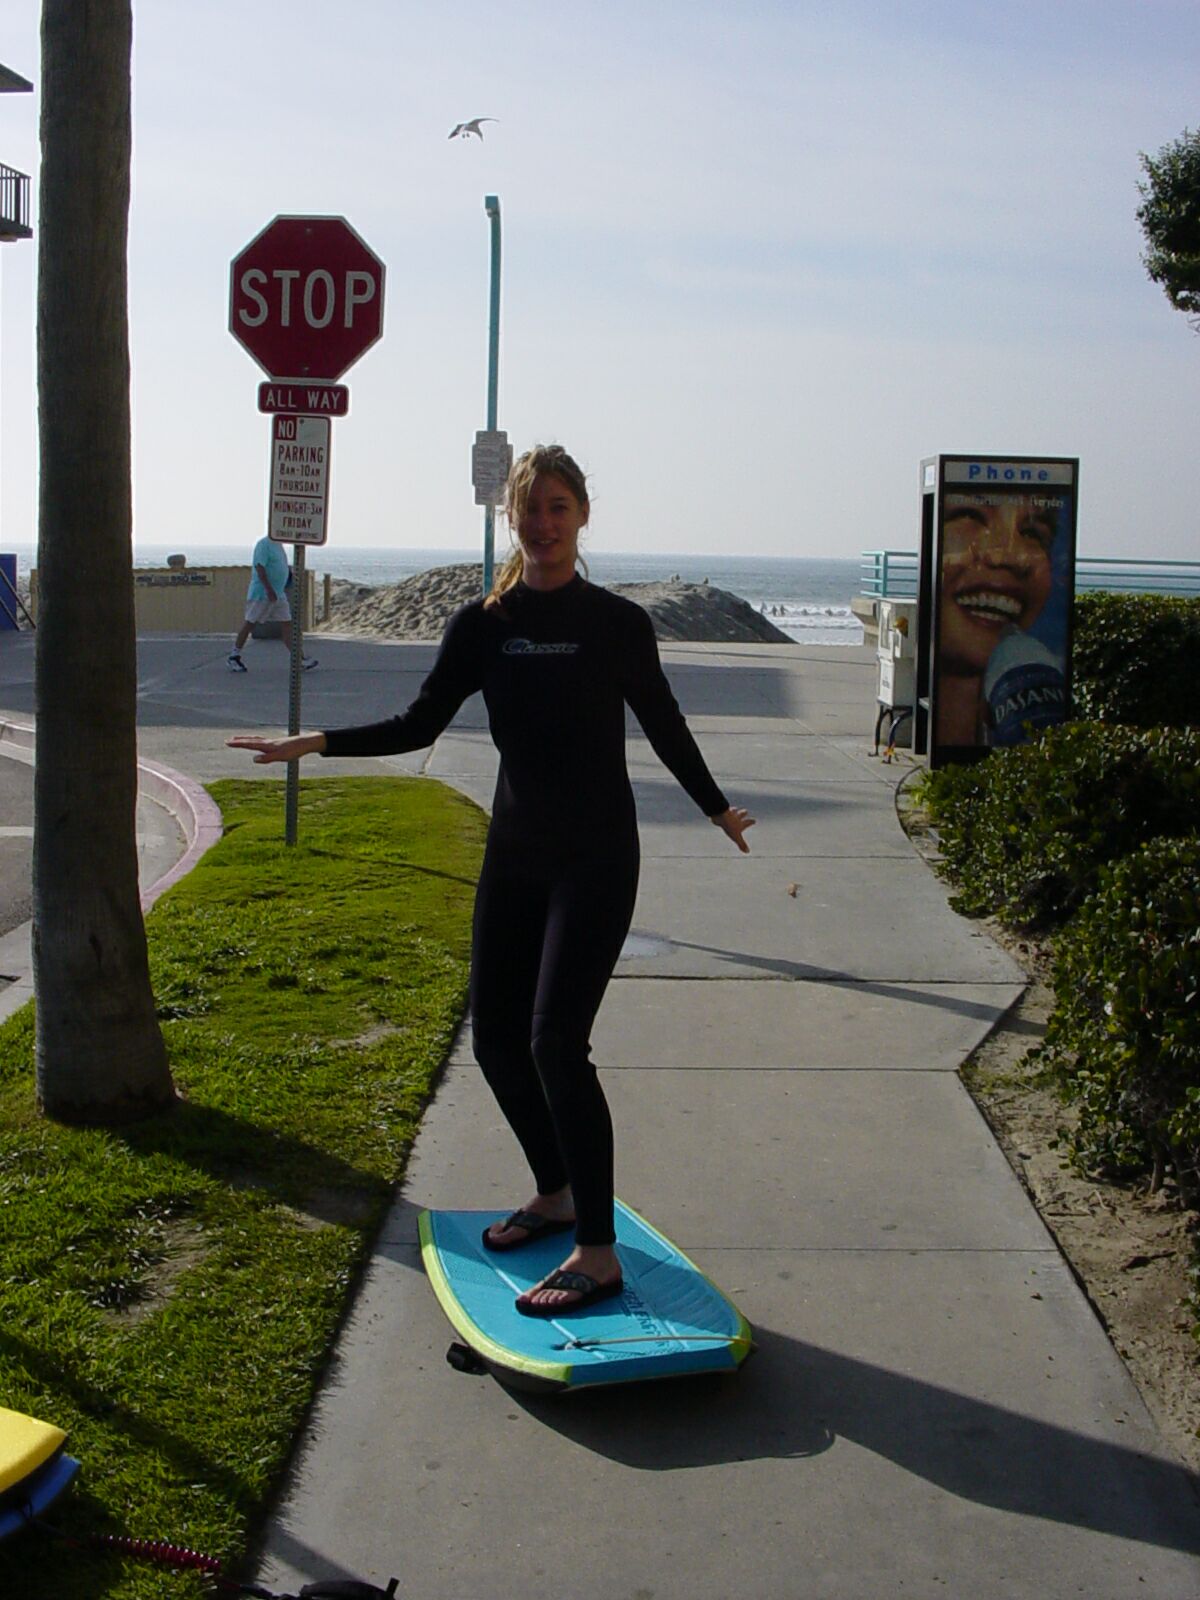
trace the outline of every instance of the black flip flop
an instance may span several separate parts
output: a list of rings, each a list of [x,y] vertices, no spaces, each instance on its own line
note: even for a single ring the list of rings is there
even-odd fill
[[[575,1313],[592,1304],[621,1294],[624,1286],[621,1278],[602,1284],[587,1274],[559,1269],[527,1293],[531,1294],[542,1289],[564,1290],[578,1294],[580,1298],[564,1304],[536,1304],[521,1296],[515,1302],[515,1308],[521,1314],[534,1317],[551,1318]]]
[[[491,1236],[491,1229],[496,1227],[496,1223],[489,1224],[482,1233],[482,1242],[485,1248],[494,1252],[504,1252],[519,1248],[539,1238],[575,1228],[575,1220],[559,1221],[526,1210],[517,1210],[510,1214],[501,1225],[503,1229],[517,1227],[527,1230],[525,1237],[503,1243],[495,1241]]]

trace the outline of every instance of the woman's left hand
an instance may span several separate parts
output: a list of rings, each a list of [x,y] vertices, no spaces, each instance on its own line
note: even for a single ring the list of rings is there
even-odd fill
[[[747,830],[755,824],[755,820],[745,808],[731,807],[722,813],[710,817],[710,821],[727,835],[743,853],[749,853],[749,846],[744,837]]]

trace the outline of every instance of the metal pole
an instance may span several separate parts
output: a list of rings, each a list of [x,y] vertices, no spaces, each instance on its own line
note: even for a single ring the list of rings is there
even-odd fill
[[[485,211],[490,221],[491,248],[487,428],[489,432],[495,432],[497,425],[501,244],[500,206],[498,196],[484,196]],[[483,594],[489,593],[493,584],[495,508],[490,503],[485,510],[483,565]]]
[[[293,548],[292,620],[288,736],[297,736],[301,730],[301,696],[303,620],[306,590],[305,545],[296,543]],[[287,762],[286,796],[285,843],[289,846],[296,845],[298,833],[298,804],[299,760]]]

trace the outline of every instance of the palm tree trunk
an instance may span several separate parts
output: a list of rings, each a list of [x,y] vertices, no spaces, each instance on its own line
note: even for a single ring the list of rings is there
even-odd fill
[[[126,251],[131,155],[130,88],[132,20],[130,0],[44,0],[42,23],[42,147],[37,337],[40,441],[39,592],[33,891],[38,1096],[45,1113],[62,1120],[108,1123],[150,1114],[173,1103],[174,1093],[152,996],[139,898],[136,835],[136,647],[132,581],[130,411]]]

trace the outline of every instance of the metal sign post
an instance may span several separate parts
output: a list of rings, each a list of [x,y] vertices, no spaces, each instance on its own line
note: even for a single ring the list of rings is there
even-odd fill
[[[328,416],[293,415],[276,412],[272,422],[272,468],[268,536],[275,542],[293,544],[293,593],[290,661],[288,735],[295,736],[301,731],[303,633],[307,599],[306,547],[326,543],[331,424]],[[287,763],[285,810],[285,843],[295,845],[298,834],[299,761]]]
[[[307,576],[305,562],[305,544],[296,543],[293,553],[293,595],[290,669],[288,733],[292,738],[301,732],[301,686],[303,651],[303,621],[305,608]],[[292,846],[298,841],[299,760],[287,762],[285,808],[285,845]]]
[[[293,544],[293,596],[288,728],[292,737],[300,733],[304,622],[307,600],[306,547],[326,541],[331,417],[348,414],[349,390],[335,381],[383,335],[384,264],[342,217],[278,216],[257,235],[230,264],[229,330],[272,380],[259,386],[258,409],[273,415],[268,534],[273,541]],[[287,767],[285,837],[288,846],[297,843],[299,762]]]
[[[484,205],[490,224],[491,252],[489,313],[489,351],[487,417],[487,434],[495,435],[497,422],[501,245],[500,204],[497,196],[485,196]],[[495,500],[486,501],[483,558],[483,594],[488,595],[493,584]]]

